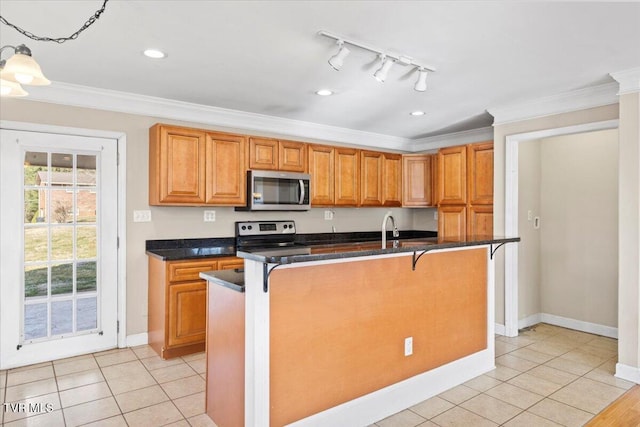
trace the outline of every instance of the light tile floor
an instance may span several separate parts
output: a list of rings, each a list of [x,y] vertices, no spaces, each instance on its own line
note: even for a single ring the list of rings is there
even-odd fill
[[[553,326],[540,324],[516,338],[496,337],[496,369],[374,424],[380,427],[481,426],[580,426],[620,396],[634,384],[613,377],[617,355],[617,341]],[[94,426],[216,426],[204,413],[205,361],[203,353],[162,361],[148,345],[103,352],[0,372],[0,402],[41,404],[43,411],[37,413],[1,408],[0,423],[7,426],[45,426],[49,427],[89,425]],[[54,410],[45,414],[44,407],[48,403]]]

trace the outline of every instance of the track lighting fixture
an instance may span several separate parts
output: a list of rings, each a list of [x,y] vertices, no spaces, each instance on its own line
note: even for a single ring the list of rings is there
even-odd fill
[[[414,90],[422,92],[426,90],[426,81],[428,72],[436,72],[435,68],[417,62],[412,58],[406,55],[390,53],[363,43],[345,39],[346,38],[324,31],[319,31],[319,35],[335,40],[339,47],[338,53],[331,57],[328,62],[336,70],[340,70],[346,57],[350,51],[345,45],[347,44],[376,54],[382,61],[381,67],[374,73],[374,77],[381,82],[385,81],[392,66],[396,64],[413,67],[418,71],[418,80],[414,86]]]
[[[381,58],[382,64],[380,68],[374,73],[374,77],[380,82],[383,83],[387,77],[389,71],[393,65],[394,61],[390,58],[387,58],[386,55],[382,55]]]
[[[331,57],[327,62],[338,72],[343,65],[344,59],[349,55],[350,51],[344,44],[343,40],[337,40],[337,45],[339,46],[339,50],[337,54]]]
[[[420,67],[419,69],[418,67],[418,79],[414,87],[415,90],[418,91],[422,92],[426,90],[427,86],[426,82],[427,76],[427,72],[424,68]]]

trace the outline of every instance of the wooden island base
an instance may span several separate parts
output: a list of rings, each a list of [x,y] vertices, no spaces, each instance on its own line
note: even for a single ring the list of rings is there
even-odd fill
[[[245,294],[208,282],[207,380],[207,414],[221,427],[250,425],[281,426],[293,423],[301,425],[325,425],[339,419],[350,425],[368,424],[421,401],[450,387],[493,368],[493,285],[487,246],[430,252],[421,257],[412,271],[412,254],[404,254],[280,265],[270,274],[268,294],[262,290],[262,264],[246,259]],[[412,338],[412,354],[405,355],[406,338]],[[421,376],[432,375],[424,387]],[[375,407],[372,411],[362,411],[367,405]],[[385,405],[376,403],[384,396]],[[448,370],[438,374],[440,366]],[[457,367],[452,362],[464,364]]]

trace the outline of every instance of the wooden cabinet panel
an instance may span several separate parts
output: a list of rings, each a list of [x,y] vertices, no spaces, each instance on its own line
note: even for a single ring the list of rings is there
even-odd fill
[[[493,206],[483,205],[479,205],[475,206],[469,206],[467,214],[467,232],[469,236],[493,236]]]
[[[278,170],[278,141],[279,140],[253,137],[249,137],[249,169],[274,170]]]
[[[383,183],[382,194],[383,206],[398,207],[402,205],[402,156],[399,154],[383,153],[383,169],[382,173],[383,177]]]
[[[292,141],[279,141],[278,146],[278,166],[279,170],[297,172],[307,172],[307,151],[305,143]]]
[[[467,147],[467,156],[468,164],[467,175],[469,203],[473,205],[493,205],[493,141],[484,143],[472,144]]]
[[[216,133],[206,133],[206,202],[210,204],[236,206],[244,206],[246,202],[247,143],[245,136]]]
[[[360,161],[359,150],[347,148],[336,148],[335,153],[335,206],[358,206],[360,195]]]
[[[440,206],[445,205],[458,205],[467,203],[467,171],[466,146],[455,146],[441,149],[438,154],[438,202]]]
[[[218,270],[241,269],[245,268],[244,267],[244,260],[241,258],[235,258],[231,259],[226,259],[218,262]]]
[[[177,204],[200,205],[205,204],[205,133],[194,129],[175,127],[160,125],[156,125],[150,128],[149,135],[149,205],[173,205]]]
[[[168,312],[168,346],[176,346],[200,342],[204,343],[205,338],[206,320],[206,282],[200,280],[193,282],[186,282],[173,284],[169,285]]]
[[[426,155],[402,155],[402,205],[408,207],[426,207],[434,205],[434,194],[433,189],[434,175],[433,171],[434,155]]]
[[[360,151],[360,163],[361,165],[360,180],[361,193],[360,202],[361,206],[382,206],[383,202],[384,178],[384,160],[383,153],[367,151]]]
[[[168,272],[169,270],[168,280],[172,282],[179,281],[183,281],[200,280],[199,273],[205,271],[217,269],[217,261],[212,259],[206,259],[208,260],[190,261],[180,261],[170,262],[168,265]]]
[[[441,206],[438,210],[438,237],[439,239],[443,238],[447,240],[462,240],[466,235],[466,206],[463,205],[459,206]]]
[[[317,206],[330,206],[334,205],[335,199],[334,195],[335,167],[335,161],[334,156],[335,148],[330,146],[312,145],[308,145],[308,158],[309,172],[311,176],[311,204]]]

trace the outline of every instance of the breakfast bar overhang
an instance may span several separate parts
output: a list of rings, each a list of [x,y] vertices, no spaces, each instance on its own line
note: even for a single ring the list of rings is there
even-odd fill
[[[207,414],[220,426],[303,426],[368,425],[484,373],[494,369],[494,252],[502,245],[520,239],[491,237],[452,242],[436,239],[420,239],[390,242],[383,250],[378,243],[315,246],[300,255],[238,251],[237,255],[245,259],[244,273],[200,273],[208,281],[207,332]]]

